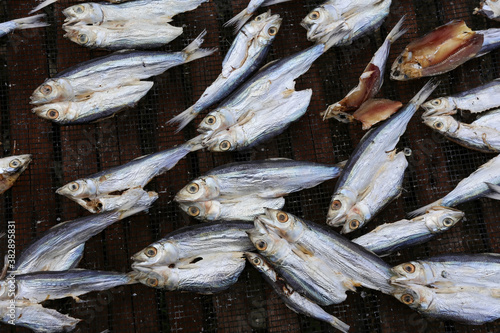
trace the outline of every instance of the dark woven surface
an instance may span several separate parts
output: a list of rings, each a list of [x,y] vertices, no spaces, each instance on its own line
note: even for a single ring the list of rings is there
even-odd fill
[[[222,60],[233,39],[232,30],[221,25],[246,6],[247,0],[211,0],[194,11],[176,16],[173,25],[186,25],[184,34],[163,49],[180,51],[205,28],[208,32],[204,46],[220,48],[215,55],[170,70],[154,79],[156,85],[135,108],[96,124],[62,127],[39,118],[30,112],[29,97],[38,85],[61,70],[107,53],[103,51],[90,51],[63,38],[61,10],[78,2],[61,0],[47,12],[51,26],[43,29],[18,31],[0,40],[0,138],[4,155],[33,153],[33,162],[13,187],[0,198],[0,232],[6,231],[6,220],[16,220],[16,243],[18,252],[37,235],[55,224],[88,214],[72,201],[55,194],[55,189],[70,181],[126,162],[136,157],[170,147],[194,136],[195,128],[206,112],[178,135],[164,123],[191,105],[220,73]],[[479,0],[460,1],[394,0],[389,16],[380,30],[348,47],[332,49],[320,58],[305,75],[298,79],[297,89],[312,88],[314,92],[308,113],[281,135],[267,143],[247,152],[219,154],[197,152],[180,161],[174,169],[152,181],[147,187],[161,194],[151,210],[111,226],[88,242],[81,268],[126,272],[130,269],[130,256],[174,229],[193,223],[172,201],[174,194],[191,179],[217,166],[233,161],[280,157],[334,164],[347,158],[363,134],[359,125],[344,125],[334,120],[323,122],[319,114],[326,106],[339,100],[357,83],[360,74],[389,31],[404,13],[409,31],[393,45],[389,64],[411,40],[453,19],[462,18],[474,30],[500,26],[500,24],[471,14]],[[84,296],[85,303],[78,304],[69,299],[50,302],[48,306],[85,320],[78,327],[83,332],[207,332],[319,332],[334,331],[328,325],[294,313],[285,306],[251,267],[247,267],[238,282],[229,291],[213,296],[155,290],[142,285],[129,286]],[[494,156],[474,152],[442,139],[421,123],[418,111],[400,142],[400,148],[409,147],[413,152],[406,174],[403,194],[368,226],[368,231],[380,224],[404,218],[405,213],[444,196],[461,180]],[[325,308],[350,325],[353,332],[500,332],[500,322],[476,327],[447,322],[428,321],[393,298],[370,290],[361,290],[356,294],[351,293],[345,303]],[[454,253],[500,252],[500,228],[498,203],[487,198],[459,206],[466,212],[466,220],[427,244],[403,251],[385,259],[392,264],[439,254]],[[269,55],[268,61],[300,51],[310,45],[299,22],[319,1],[294,1],[270,8],[283,17],[283,23]],[[441,76],[442,83],[433,96],[439,96],[469,89],[499,76],[499,51],[469,62],[452,72]],[[315,222],[324,223],[335,179],[312,189],[287,196],[286,210]],[[387,74],[380,96],[406,102],[424,85],[426,79],[402,83],[389,81]],[[35,1],[0,1],[1,21],[27,16]],[[4,253],[7,242],[2,239],[0,253]],[[1,324],[0,331],[9,331],[9,327]]]

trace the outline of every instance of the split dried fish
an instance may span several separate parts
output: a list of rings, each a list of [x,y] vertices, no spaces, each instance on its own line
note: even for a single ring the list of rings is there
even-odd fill
[[[242,30],[239,32],[224,59],[222,65],[222,72],[217,78],[203,93],[196,103],[183,112],[172,119],[169,123],[179,123],[178,131],[180,131],[202,111],[226,97],[254,72],[255,72],[267,56],[270,47],[280,27],[282,20],[279,15],[271,15],[269,11],[258,16],[252,21],[244,26]]]

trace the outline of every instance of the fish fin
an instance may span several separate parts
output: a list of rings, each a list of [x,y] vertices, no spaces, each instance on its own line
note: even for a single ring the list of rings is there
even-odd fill
[[[12,20],[18,25],[15,29],[27,29],[41,27],[45,27],[51,25],[47,23],[40,20],[46,16],[45,14],[39,14],[33,16]]]
[[[300,257],[305,260],[309,260],[308,257],[310,257],[314,256],[315,253],[314,250],[312,250],[302,245],[294,244],[294,245],[296,248],[292,250],[295,253]]]
[[[408,29],[402,29],[406,16],[407,15],[403,15],[403,16],[393,28],[390,32],[386,38],[391,44],[395,42],[398,39],[404,34],[406,33]]]
[[[240,126],[245,124],[251,120],[255,115],[255,113],[251,111],[250,111],[248,112],[239,118],[238,117],[237,124],[240,125]]]
[[[203,37],[206,35],[207,31],[205,29],[202,33],[185,48],[184,48],[182,52],[186,54],[186,58],[184,62],[185,63],[204,57],[208,56],[214,53],[217,49],[218,48],[208,49],[201,49],[200,47],[204,40]]]
[[[285,2],[290,1],[292,0],[266,0],[260,5],[263,7],[264,7],[276,4]]]
[[[485,182],[486,184],[492,192],[485,195],[485,197],[487,197],[491,199],[500,200],[500,186],[498,185],[486,182]]]
[[[344,333],[346,333],[349,331],[350,327],[349,325],[343,322],[334,316],[332,314],[330,321],[327,322],[333,327]]]
[[[434,206],[441,206],[442,199],[441,199],[422,207],[407,214],[407,215],[409,218],[413,218],[417,216],[425,214],[427,211],[429,209]]]
[[[30,15],[35,12],[40,10],[58,1],[59,0],[45,0],[34,8],[28,13]]]
[[[246,8],[243,10],[224,24],[223,27],[234,26],[234,34],[236,34],[245,24],[248,20],[253,14],[254,13],[248,13]]]
[[[187,109],[173,118],[166,123],[169,124],[178,124],[178,128],[175,131],[175,133],[178,133],[198,115],[199,111],[195,110],[193,105]]]

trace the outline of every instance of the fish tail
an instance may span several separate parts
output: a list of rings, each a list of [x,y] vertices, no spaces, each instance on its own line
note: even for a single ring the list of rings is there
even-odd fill
[[[44,14],[39,14],[33,16],[12,20],[17,24],[16,29],[28,29],[33,28],[44,27],[49,26],[49,24],[40,20],[47,16]]]
[[[395,25],[386,38],[391,44],[394,42],[404,34],[406,33],[408,29],[402,29],[406,16],[407,15],[403,15],[403,16],[396,25]]]
[[[491,191],[491,193],[487,193],[485,196],[492,199],[499,200],[500,200],[500,186],[498,185],[486,182],[487,187],[488,186]]]
[[[167,122],[167,124],[178,124],[178,129],[174,132],[177,133],[180,131],[198,115],[200,110],[195,109],[193,105]]]
[[[201,49],[200,47],[204,40],[203,38],[206,34],[207,32],[205,29],[200,35],[187,46],[182,52],[186,54],[186,56],[185,63],[201,58],[208,56],[214,53],[217,49],[218,48],[208,49]]]
[[[425,102],[432,93],[437,87],[440,83],[440,81],[436,79],[430,79],[424,86],[412,99],[409,103],[413,104],[417,106],[417,109],[424,102]]]
[[[442,200],[443,199],[441,199],[432,203],[413,211],[407,214],[408,217],[411,218],[425,214],[431,207],[436,206],[441,206]]]
[[[49,5],[54,3],[58,1],[59,0],[45,0],[30,11],[29,14],[31,14],[44,8]]]
[[[330,321],[328,323],[335,328],[344,333],[347,333],[349,330],[350,326],[347,324],[343,322],[334,316],[332,314],[331,318],[332,317]]]
[[[232,18],[223,25],[225,27],[231,26],[235,26],[234,30],[235,35],[244,25],[253,14],[254,13],[248,13],[247,9],[245,7],[245,9]]]
[[[266,0],[260,5],[263,7],[272,5],[285,2],[290,1],[292,0]]]

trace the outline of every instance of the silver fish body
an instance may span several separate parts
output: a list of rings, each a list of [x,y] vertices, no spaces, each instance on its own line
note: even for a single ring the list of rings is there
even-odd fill
[[[343,226],[342,233],[350,233],[364,226],[373,219],[373,217],[382,210],[396,198],[400,195],[403,189],[402,185],[404,177],[404,173],[408,165],[404,152],[394,153],[390,155],[388,161],[382,165],[377,173],[373,182],[365,191],[366,194],[346,213],[346,221]]]
[[[344,285],[350,289],[354,290],[359,285],[380,291],[388,294],[394,289],[388,282],[391,275],[390,270],[390,266],[373,253],[341,236],[333,231],[285,212],[267,209],[266,214],[256,217],[269,229],[273,230],[280,236],[287,240],[300,251],[315,257],[322,261],[324,266],[329,266],[333,270],[341,272]]]
[[[437,132],[442,134],[450,140],[467,148],[487,153],[496,153],[500,152],[500,110],[495,110],[487,113],[470,124],[459,122],[450,115],[442,115],[423,117],[423,123]]]
[[[28,302],[30,301],[16,301],[14,304],[9,301],[0,301],[0,321],[8,323],[13,321],[17,327],[26,327],[37,333],[68,332],[74,330],[76,326],[81,320],[69,316],[52,309],[46,308],[39,304]],[[13,314],[10,311],[12,306],[14,306],[14,319],[9,315]]]
[[[245,221],[253,221],[254,217],[264,213],[264,207],[268,208],[281,209],[285,204],[285,200],[283,197],[271,198],[269,199],[257,197],[253,195],[248,195],[237,198],[225,200],[225,199],[194,202],[183,202],[179,203],[180,208],[190,216],[203,221],[213,221],[217,220],[226,221],[240,220]]]
[[[130,51],[118,52],[105,56],[87,61],[67,69],[48,79],[34,91],[31,97],[31,103],[37,105],[51,102],[68,101],[77,101],[86,99],[94,92],[108,90],[160,74],[172,67],[180,65],[212,54],[215,50],[200,49],[205,31],[182,51],[174,53],[146,51]]]
[[[381,1],[351,1],[347,2],[329,1],[311,11],[302,21],[301,24],[307,31],[307,36],[308,40],[325,44],[325,50],[333,46],[349,45],[355,40],[379,28],[389,13],[389,9],[391,4],[391,0],[383,0]]]
[[[394,149],[412,116],[438,85],[430,80],[407,105],[377,128],[371,130],[363,136],[362,140],[355,149],[344,168],[336,184],[327,216],[327,224],[333,226],[342,225],[346,218],[346,214],[353,206],[362,191],[368,187],[373,180],[374,176],[386,159],[386,154]]]
[[[278,99],[281,103],[283,98],[290,97],[294,91],[295,79],[309,70],[312,64],[324,51],[324,45],[315,45],[307,49],[266,65],[229,96],[215,109],[209,113],[198,126],[198,131],[202,133],[201,138],[206,139],[219,132],[225,130],[238,123],[247,122],[256,113],[260,110],[268,108],[272,106],[279,106],[274,102]]]
[[[62,299],[60,298],[71,297],[76,298],[81,295],[94,291],[101,291],[127,284],[136,283],[135,280],[126,274],[121,273],[76,269],[58,272],[37,272],[21,275],[16,275],[16,299],[25,300],[35,303],[40,303],[47,300]]]
[[[490,253],[491,254],[452,254],[434,257],[423,260],[412,261],[396,266],[392,268],[393,275],[390,282],[397,285],[405,285],[410,284],[428,286],[439,289],[459,287],[464,289],[471,287],[492,290],[496,289],[500,293],[500,254]]]
[[[127,85],[115,88],[105,91],[94,92],[89,98],[81,101],[65,101],[46,104],[33,108],[33,112],[42,118],[64,125],[75,124],[80,124],[95,121],[102,118],[109,117],[128,107],[134,107],[138,102],[152,87],[154,83],[149,81],[137,81]]]
[[[423,117],[456,114],[457,110],[466,110],[476,114],[493,108],[499,107],[500,103],[496,97],[500,92],[500,79],[497,79],[490,82],[470,90],[449,96],[433,99],[423,104],[422,107],[425,111],[422,116]]]
[[[487,17],[487,18],[492,19],[498,21],[500,21],[500,2],[499,4],[497,0],[482,0],[480,3],[479,8],[475,8],[474,10],[474,14],[480,14]]]
[[[463,217],[464,213],[460,211],[446,207],[432,207],[426,214],[416,217],[411,220],[404,219],[393,223],[382,224],[370,232],[352,240],[352,241],[381,256],[389,254],[408,247],[423,243],[429,240],[439,233],[446,231],[460,221]]]
[[[133,20],[140,22],[154,22],[158,24],[170,22],[175,15],[196,9],[200,5],[208,0],[189,0],[185,1],[167,0],[136,0],[126,3],[120,4],[92,3],[94,2],[80,4],[68,7],[62,11],[65,16],[65,20],[63,26],[74,25],[100,25],[106,22],[125,22]]]
[[[245,255],[248,260],[262,275],[266,281],[271,285],[273,289],[290,309],[297,313],[306,315],[311,317],[328,323],[335,328],[343,332],[348,332],[349,326],[334,316],[326,312],[319,306],[294,290],[287,282],[283,280],[269,264],[265,260],[262,256],[254,253],[247,252]]]
[[[496,189],[496,186],[500,185],[500,154],[479,167],[479,168],[466,178],[460,181],[454,189],[442,198],[430,204],[409,213],[408,216],[415,216],[423,214],[428,209],[433,206],[442,206],[453,207],[460,204],[483,197],[493,198],[498,200],[500,197],[498,193],[499,189]]]
[[[25,171],[29,164],[32,160],[31,155],[27,154],[23,155],[15,155],[8,157],[0,158],[0,194],[4,193],[7,190],[12,187],[15,182],[21,174]]]
[[[242,30],[239,32],[224,59],[222,65],[222,72],[217,78],[203,93],[196,103],[183,112],[172,119],[169,123],[179,123],[178,131],[182,129],[202,111],[226,97],[233,91],[253,73],[254,73],[266,58],[271,45],[280,27],[282,20],[279,15],[271,15],[270,11],[258,16],[252,21],[244,26]]]
[[[142,196],[134,195],[136,201],[131,200],[129,206],[125,206],[122,211],[108,212],[102,214],[86,216],[78,219],[57,224],[45,232],[38,238],[27,246],[21,253],[17,259],[14,274],[25,274],[33,272],[48,271],[64,271],[70,269],[75,268],[83,255],[84,246],[86,241],[103,230],[108,226],[122,219],[149,208],[153,202],[158,198],[157,194],[153,192],[147,193],[141,190],[136,192],[144,192]]]
[[[195,292],[203,294],[211,294],[225,290],[235,283],[239,277],[245,266],[246,259],[241,252],[218,253],[200,254],[194,257],[182,259],[176,263],[168,266],[153,266],[148,269],[144,269],[135,272],[135,278],[140,282],[148,286],[173,291],[186,291]]]
[[[177,263],[179,260],[209,253],[213,254],[215,253],[238,252],[253,251],[254,247],[246,232],[253,228],[253,223],[243,222],[214,222],[185,227],[170,233],[162,239],[153,243],[133,256],[132,257],[133,262],[132,269],[139,271],[155,266],[166,266]]]
[[[153,178],[168,171],[176,165],[178,161],[187,155],[191,150],[190,144],[182,144],[172,148],[152,154],[140,157],[122,165],[101,171],[85,178],[76,180],[65,185],[59,188],[56,193],[63,195],[76,202],[91,212],[104,212],[107,208],[104,203],[99,200],[103,197],[110,199],[109,195],[116,195],[118,200],[126,190],[138,188],[143,188]],[[113,209],[117,209],[116,205],[110,205]]]
[[[235,198],[252,193],[262,198],[274,198],[315,186],[326,180],[337,177],[342,169],[340,165],[327,165],[304,161],[296,161],[289,159],[278,158],[256,161],[241,162],[228,164],[213,169],[204,175],[192,181],[178,192],[174,200],[180,202],[205,201],[220,198]]]
[[[309,105],[312,95],[312,89],[308,89],[300,91],[296,91],[280,105],[273,106],[269,109],[257,111],[248,121],[243,124],[236,124],[227,129],[227,131],[217,133],[202,141],[202,146],[213,152],[237,151],[248,149],[268,140],[280,134],[287,129],[290,124],[298,119],[305,114]]]
[[[76,25],[62,26],[66,32],[63,36],[82,46],[90,48],[95,48],[111,50],[136,49],[157,48],[169,43],[183,33],[183,28],[173,26],[167,23],[161,23],[146,21],[128,21],[126,22],[106,22],[96,26],[90,25]]]
[[[426,316],[443,320],[450,320],[472,325],[480,325],[500,318],[500,304],[499,289],[486,290],[484,289],[460,290],[446,289],[442,290],[430,288],[419,285],[409,285],[404,288],[400,288],[394,295],[397,299]]]
[[[27,29],[50,26],[41,20],[47,15],[43,14],[38,14],[40,15],[36,15],[19,19],[15,19],[7,22],[0,23],[0,37],[4,36],[15,30]]]
[[[346,291],[352,288],[344,283],[342,274],[329,268],[316,256],[306,255],[294,248],[294,245],[268,229],[262,222],[260,216],[254,220],[255,229],[248,231],[249,236],[259,253],[263,256],[273,265],[276,270],[297,292],[319,304],[324,306],[343,302],[347,298]]]

